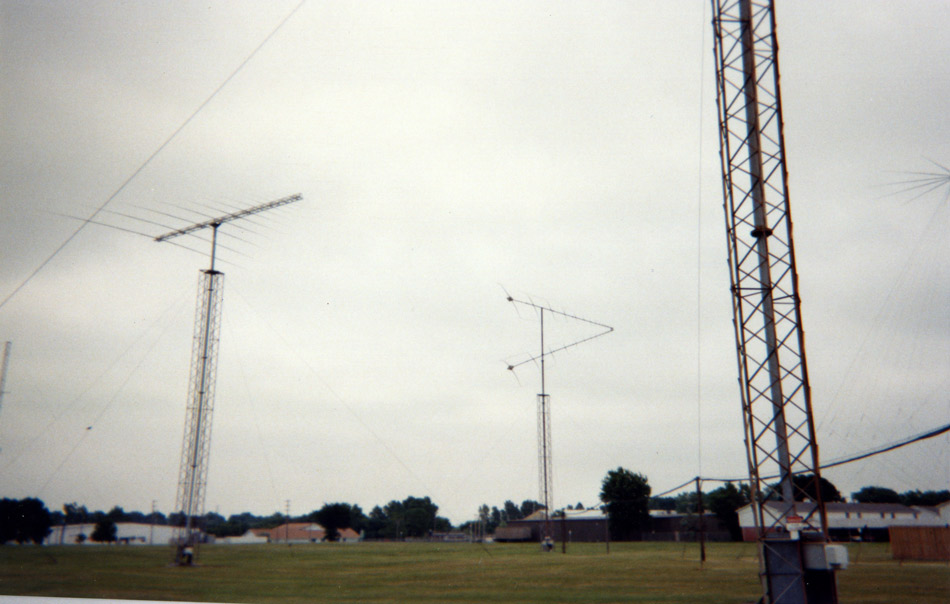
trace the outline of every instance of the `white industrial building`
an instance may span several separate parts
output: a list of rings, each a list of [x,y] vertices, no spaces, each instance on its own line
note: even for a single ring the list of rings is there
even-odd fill
[[[918,526],[922,527],[943,526],[950,526],[950,501],[934,507],[909,506],[893,503],[829,503],[825,504],[829,533],[832,539],[843,541],[857,540],[876,541],[888,541],[888,528],[896,526]],[[745,541],[755,541],[754,519],[752,506],[748,505],[738,510],[739,520]],[[797,502],[795,505],[798,516],[807,516],[815,510],[814,502]],[[779,513],[778,503],[768,501],[765,505],[774,510],[771,515],[777,517]]]
[[[260,534],[252,530],[248,530],[244,534],[239,536],[217,537],[214,538],[214,543],[219,544],[237,545],[258,544],[265,544],[269,542],[269,537],[265,534]]]
[[[171,544],[175,536],[176,527],[166,525],[120,522],[115,524],[117,543],[125,545],[167,545]],[[50,533],[44,541],[43,545],[102,545],[90,539],[95,529],[95,523],[84,523],[52,526]]]

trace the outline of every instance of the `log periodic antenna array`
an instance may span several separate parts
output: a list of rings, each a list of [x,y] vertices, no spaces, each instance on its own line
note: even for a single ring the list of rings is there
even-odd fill
[[[539,495],[543,506],[542,529],[540,537],[543,550],[550,549],[552,535],[551,508],[553,504],[553,492],[551,442],[550,397],[546,392],[545,375],[545,357],[607,334],[613,331],[612,327],[534,303],[518,300],[508,295],[507,300],[511,303],[525,305],[540,312],[540,353],[518,363],[508,365],[508,369],[512,371],[516,368],[527,363],[540,361],[541,391],[537,396]],[[544,320],[545,312],[589,324],[603,329],[596,334],[550,349],[545,349],[544,332]],[[562,539],[567,539],[567,535],[562,535]]]
[[[175,563],[181,565],[193,565],[200,532],[197,521],[203,515],[209,456],[210,442],[221,319],[223,274],[215,269],[217,231],[222,225],[301,200],[303,196],[296,194],[202,222],[156,237],[155,242],[161,242],[208,228],[212,229],[210,268],[201,272],[199,279],[186,415],[175,510],[183,520],[175,539]]]

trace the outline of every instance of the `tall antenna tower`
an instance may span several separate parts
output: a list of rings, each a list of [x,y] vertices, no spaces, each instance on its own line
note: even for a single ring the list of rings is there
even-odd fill
[[[11,353],[12,345],[11,341],[5,342],[2,363],[0,366],[0,411],[2,411],[2,404],[5,392],[6,392],[5,388],[8,368],[9,364],[9,358]]]
[[[824,543],[828,534],[824,503],[821,498],[819,462],[805,352],[788,195],[774,9],[772,0],[712,0],[722,176],[737,353],[747,457],[759,549],[760,574],[767,604],[787,604],[837,602],[832,564],[823,569],[805,567],[803,551],[816,545],[822,549],[821,559],[829,559]],[[778,479],[774,489],[765,481]]]
[[[508,295],[507,300],[515,304],[521,304],[538,310],[540,314],[540,353],[516,364],[509,364],[508,369],[512,371],[523,364],[540,361],[541,391],[537,396],[539,495],[543,504],[542,531],[541,537],[542,548],[549,543],[552,535],[551,511],[553,503],[552,459],[551,448],[550,395],[546,393],[545,374],[545,357],[607,334],[613,331],[612,327],[529,302],[517,300]],[[554,314],[599,327],[604,330],[593,335],[550,350],[545,350],[544,331],[544,319],[545,311]],[[566,535],[561,536],[566,540]]]
[[[212,228],[210,268],[200,272],[187,405],[175,511],[183,515],[183,525],[179,527],[175,541],[175,562],[180,565],[191,565],[194,560],[194,550],[199,543],[200,528],[196,523],[203,514],[208,467],[222,304],[223,273],[215,269],[217,234],[219,228],[224,224],[301,200],[301,195],[297,194],[202,222],[156,237],[154,241],[161,242],[208,228]]]

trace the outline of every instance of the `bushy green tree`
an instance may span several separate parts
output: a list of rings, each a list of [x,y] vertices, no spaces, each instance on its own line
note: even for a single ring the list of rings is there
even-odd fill
[[[913,506],[935,506],[950,500],[950,490],[935,491],[931,490],[926,491],[914,490],[905,492],[900,495],[901,501],[904,505]]]
[[[506,500],[503,505],[502,518],[505,523],[522,519],[523,515],[521,510],[512,500]]]
[[[63,508],[63,512],[65,516],[65,520],[67,524],[81,524],[87,522],[89,515],[89,513],[86,507],[73,502],[71,503],[64,504]]]
[[[369,539],[378,539],[385,538],[385,531],[388,520],[387,516],[383,508],[377,505],[373,507],[365,521],[365,537]]]
[[[526,518],[535,512],[544,507],[540,502],[533,500],[525,500],[521,503],[520,508],[522,518]]]
[[[651,488],[645,476],[620,467],[615,470],[611,470],[603,480],[600,498],[606,504],[611,538],[617,541],[638,539],[643,531],[648,530],[650,525],[649,502]]]
[[[698,499],[696,491],[688,491],[678,495],[675,499],[675,511],[682,514],[692,514],[698,512]]]
[[[227,520],[222,516],[214,512],[210,512],[205,515],[202,525],[205,532],[216,537],[226,537],[239,536],[245,534],[249,528],[249,524],[242,522],[232,520],[236,517],[232,516]]]
[[[49,534],[52,521],[50,513],[41,500],[34,498],[27,498],[19,500],[3,498],[0,502],[0,544],[14,541],[21,544],[31,542],[40,545]]]
[[[895,491],[886,487],[874,486],[865,486],[858,491],[851,494],[852,499],[859,503],[901,503],[901,496]]]
[[[405,513],[406,535],[409,537],[424,537],[436,528],[436,521],[438,506],[432,502],[428,496],[422,498],[418,498],[410,496],[402,502]]]
[[[793,490],[795,501],[806,501],[804,500],[816,501],[817,495],[820,491],[823,503],[840,502],[845,501],[836,486],[824,477],[820,477],[817,490],[815,478],[814,474],[797,474],[792,477]],[[770,485],[770,491],[767,497],[768,500],[772,500],[779,499],[781,495],[781,488],[779,483]]]
[[[352,505],[345,503],[333,503],[326,504],[319,510],[311,514],[309,518],[318,523],[326,530],[325,539],[332,542],[338,541],[340,537],[339,529],[351,527],[353,514]]]
[[[737,513],[738,509],[749,503],[749,489],[742,485],[738,489],[731,481],[705,495],[704,496],[705,507],[715,514],[723,525],[729,530],[731,539],[737,541],[742,539],[741,529]]]
[[[651,497],[649,503],[649,508],[653,510],[675,511],[677,507],[677,499],[674,497]]]
[[[128,521],[126,512],[120,506],[115,506],[108,512],[107,517],[116,523],[120,522],[124,522]]]
[[[431,501],[429,497],[418,498],[411,496],[402,501],[392,501],[382,508],[377,507],[372,510],[367,522],[367,534],[389,539],[415,538],[424,537],[435,531],[441,532],[451,530],[451,523],[445,518],[437,516],[438,506]]]
[[[117,529],[116,524],[110,517],[106,517],[99,520],[95,526],[91,537],[92,541],[103,543],[111,543],[117,541]]]

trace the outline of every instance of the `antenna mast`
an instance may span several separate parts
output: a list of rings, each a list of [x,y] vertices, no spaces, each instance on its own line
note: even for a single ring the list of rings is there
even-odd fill
[[[10,355],[12,347],[12,341],[7,341],[4,346],[4,351],[2,361],[2,367],[0,367],[0,411],[2,411],[2,402],[4,397],[6,381]]]
[[[175,541],[175,562],[180,565],[191,565],[194,560],[194,551],[200,539],[200,528],[195,524],[203,514],[208,465],[216,373],[221,321],[223,274],[215,269],[217,231],[224,224],[301,200],[301,195],[297,194],[219,217],[156,237],[154,241],[161,242],[208,228],[212,229],[210,268],[200,272],[187,406],[175,510],[183,516]]]
[[[759,550],[760,574],[768,604],[796,604],[836,602],[833,564],[822,570],[806,569],[803,551],[815,545],[824,549],[828,531],[824,503],[821,497],[819,463],[806,361],[788,194],[773,0],[712,0],[722,177],[737,354],[747,456]],[[779,476],[774,490],[762,481],[771,476]]]
[[[542,550],[553,548],[552,535],[551,508],[553,504],[553,492],[551,444],[550,397],[546,392],[545,375],[545,357],[612,332],[612,327],[529,302],[517,300],[508,295],[507,301],[531,307],[540,312],[540,353],[516,364],[509,364],[508,369],[513,371],[517,367],[530,362],[540,361],[541,377],[541,392],[537,396],[538,428],[539,492],[544,508],[541,536]],[[545,311],[599,327],[604,330],[592,336],[546,351],[544,340],[544,317]],[[567,536],[562,534],[562,540],[566,541]]]

